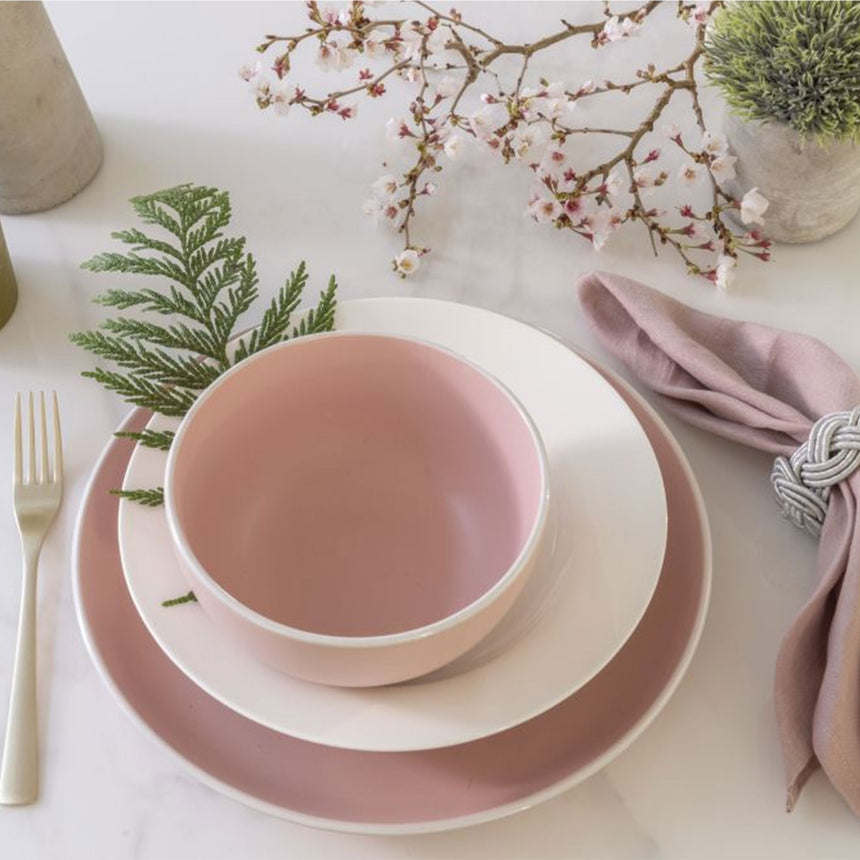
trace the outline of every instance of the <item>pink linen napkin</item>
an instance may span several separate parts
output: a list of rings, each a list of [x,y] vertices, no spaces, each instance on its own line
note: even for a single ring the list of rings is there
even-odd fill
[[[666,407],[689,423],[735,441],[776,455],[789,456],[808,436],[813,422],[825,414],[850,410],[860,404],[860,382],[850,367],[826,346],[811,337],[703,314],[635,281],[603,272],[583,276],[578,285],[580,302],[588,322],[604,344],[648,386],[664,398]],[[860,469],[833,489],[820,539],[817,586],[786,634],[778,655],[775,676],[775,704],[787,775],[787,808],[790,812],[806,780],[819,764],[855,813],[860,816],[860,518],[857,501],[860,496]]]

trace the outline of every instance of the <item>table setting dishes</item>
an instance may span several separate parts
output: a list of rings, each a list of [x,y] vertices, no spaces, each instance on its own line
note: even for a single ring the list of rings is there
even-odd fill
[[[374,788],[348,797],[322,782],[301,796],[269,769],[249,778],[208,755],[197,769],[229,793],[287,817],[338,829],[398,832],[444,829],[501,816],[574,783],[622,748],[622,733],[596,751],[587,731],[558,738],[552,729],[572,709],[610,707],[633,681],[603,686],[645,624],[666,574],[672,515],[658,443],[616,379],[548,334],[486,310],[429,299],[373,299],[336,303],[333,277],[317,304],[290,321],[306,281],[303,265],[294,272],[254,329],[237,332],[241,306],[231,285],[240,278],[248,305],[257,297],[253,257],[234,275],[245,241],[217,242],[229,214],[229,198],[215,189],[182,186],[134,201],[144,223],[159,222],[180,241],[176,247],[133,230],[115,236],[136,247],[133,255],[105,254],[91,260],[92,268],[163,275],[166,253],[179,260],[202,241],[225,261],[184,305],[175,293],[108,291],[105,303],[121,309],[137,305],[163,315],[165,305],[197,325],[216,301],[218,322],[203,330],[118,317],[73,340],[130,372],[124,376],[98,368],[89,374],[139,407],[137,429],[118,433],[139,443],[122,463],[108,551],[99,560],[121,575],[141,639],[194,701],[187,708],[230,723],[258,752],[273,743],[315,773],[356,767]],[[806,409],[810,419],[768,392],[770,383],[790,402],[797,393],[780,376],[797,352],[824,367],[839,360],[809,340],[699,314],[637,283],[598,274],[583,279],[579,293],[586,319],[609,346],[693,422],[778,454],[771,482],[786,516],[816,535],[823,529],[828,554],[827,528],[845,512],[830,504],[860,461],[860,408],[844,411],[857,382],[846,366],[835,397],[843,410]],[[419,773],[418,761],[458,779],[450,758],[469,770],[467,804],[456,806],[456,786],[379,773],[380,764]],[[801,679],[776,706],[784,727],[816,684],[816,673],[804,664]],[[793,776],[789,753],[789,809],[818,758],[808,758]],[[658,708],[632,713],[630,740]],[[707,548],[706,528],[700,518],[686,528]],[[197,760],[187,739],[172,745],[183,760]],[[492,798],[472,789],[476,779],[499,790]],[[802,731],[788,732],[785,748],[803,746]],[[664,703],[676,682],[651,691]],[[822,656],[806,640],[800,660]],[[709,580],[707,551],[698,595]],[[453,638],[437,651],[439,631]],[[163,255],[139,258],[137,248]]]
[[[820,766],[855,814],[860,814],[860,738],[857,716],[860,711],[860,627],[857,622],[860,599],[860,553],[857,498],[860,493],[860,407],[860,379],[841,357],[814,338],[761,325],[725,319],[698,312],[638,282],[612,274],[596,273],[580,280],[579,295],[584,314],[601,341],[630,368],[637,378],[660,395],[665,407],[696,427],[776,456],[771,481],[783,516],[819,539],[816,586],[783,639],[775,667],[774,702],[785,764],[787,788],[786,809],[791,812],[805,783]]]
[[[710,584],[710,543],[703,503],[682,453],[656,414],[627,385],[607,371],[600,371],[646,433],[662,475],[668,526],[658,583],[637,625],[602,670],[560,702],[507,729],[452,746],[382,753],[311,743],[264,726],[211,697],[169,659],[149,633],[127,591],[118,544],[118,500],[103,491],[121,483],[134,445],[125,439],[111,441],[95,471],[76,527],[74,598],[89,651],[107,683],[134,718],[209,785],[259,809],[308,824],[357,832],[398,833],[446,829],[486,821],[521,810],[564,790],[599,769],[637,737],[667,701],[688,666],[703,625]],[[488,355],[498,351],[498,334],[523,327],[538,341],[566,351],[558,341],[521,323],[467,306],[426,300],[382,299],[341,303],[335,329],[348,325],[351,309],[374,321],[374,333],[419,336],[420,321],[436,318],[446,330],[467,337],[477,318],[486,317],[486,332],[495,338],[472,337]],[[143,409],[133,412],[124,429],[138,432],[150,418]],[[201,607],[189,605],[161,611],[203,615]],[[552,470],[553,437],[543,437]],[[510,379],[497,372],[498,378],[516,393]],[[393,689],[423,686],[417,681]],[[540,618],[529,635],[541,630]]]
[[[22,805],[36,802],[39,790],[39,754],[36,677],[37,649],[37,572],[42,544],[60,505],[63,487],[63,463],[59,411],[56,392],[52,393],[52,420],[49,432],[45,394],[40,391],[38,432],[33,392],[27,396],[26,431],[22,426],[21,397],[16,394],[13,425],[13,505],[21,541],[23,560],[23,576],[17,640],[2,761],[0,765],[0,805]]]
[[[514,320],[476,308],[428,299],[366,299],[338,303],[335,331],[407,337],[437,344],[480,366],[511,390],[532,418],[542,438],[550,468],[551,510],[539,560],[517,601],[494,631],[467,654],[415,682],[368,689],[344,689],[306,683],[274,670],[228,642],[205,612],[194,606],[166,611],[161,602],[186,590],[164,513],[122,498],[119,513],[119,541],[127,587],[149,632],[178,667],[216,699],[265,726],[316,743],[369,751],[399,751],[448,746],[474,740],[524,721],[559,703],[597,674],[625,643],[646,610],[659,578],[666,542],[667,515],[663,484],[654,452],[636,416],[601,375],[557,340]],[[126,487],[157,486],[164,482],[165,453],[139,446],[133,453],[123,481]],[[156,417],[147,424],[153,432],[177,427],[176,420]],[[588,403],[588,409],[570,410],[568,403]],[[626,541],[617,541],[618,528],[624,528]],[[605,468],[608,448],[613,468]]]
[[[507,389],[478,367],[439,347],[403,338],[336,331],[290,340],[245,359],[207,388],[184,418],[170,449],[165,472],[165,511],[182,570],[197,598],[218,629],[264,663],[303,680],[343,686],[375,686],[408,680],[448,664],[482,639],[509,611],[531,573],[543,536],[549,502],[547,461],[538,433],[524,409]]]

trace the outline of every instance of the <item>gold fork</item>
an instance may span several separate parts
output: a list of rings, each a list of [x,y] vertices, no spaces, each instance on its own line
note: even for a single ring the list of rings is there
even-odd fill
[[[63,469],[59,412],[56,392],[52,392],[53,410],[53,469],[49,463],[49,439],[44,392],[40,392],[40,442],[37,456],[34,398],[31,391],[28,398],[28,469],[25,477],[22,438],[21,397],[15,395],[13,488],[14,508],[21,539],[23,562],[23,579],[18,634],[6,732],[0,776],[0,804],[15,805],[33,803],[38,797],[38,742],[36,688],[36,609],[38,560],[43,541],[61,501]]]

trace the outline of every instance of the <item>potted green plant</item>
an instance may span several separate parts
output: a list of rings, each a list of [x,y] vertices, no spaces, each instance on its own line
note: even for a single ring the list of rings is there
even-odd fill
[[[724,131],[738,159],[736,177],[728,183],[728,190],[737,197],[756,186],[768,201],[767,230],[772,239],[788,242],[809,242],[834,233],[850,221],[860,207],[860,3],[818,0],[805,2],[764,0],[757,2],[733,2],[718,10],[711,20],[705,42],[705,69],[707,77],[722,93],[728,108],[724,118]]]

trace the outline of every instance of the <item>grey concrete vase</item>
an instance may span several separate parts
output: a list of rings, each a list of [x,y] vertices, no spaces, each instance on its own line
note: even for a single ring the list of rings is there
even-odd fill
[[[5,325],[15,308],[18,294],[16,280],[2,230],[2,225],[0,225],[0,330]]]
[[[822,144],[811,138],[804,138],[788,125],[779,121],[765,122],[745,120],[727,112],[723,118],[723,127],[731,149],[738,158],[736,178],[726,183],[726,190],[739,198],[755,186],[770,204],[764,215],[764,233],[776,241],[795,243],[811,242],[826,237],[844,227],[860,210],[860,147],[856,143],[832,141]]]
[[[102,144],[92,116],[42,3],[38,2],[0,2],[0,212],[11,214],[45,210],[64,202],[83,188],[95,175],[102,161]]]

